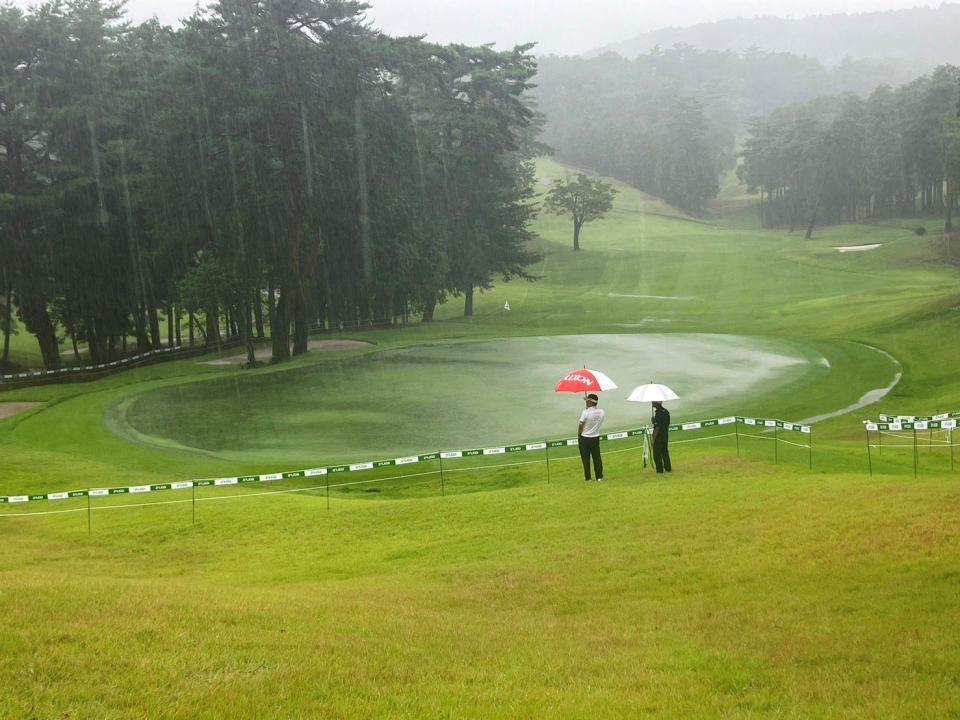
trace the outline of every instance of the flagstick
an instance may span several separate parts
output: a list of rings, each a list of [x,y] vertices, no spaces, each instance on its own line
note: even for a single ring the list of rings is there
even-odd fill
[[[443,463],[442,452],[438,451],[439,462],[440,466],[441,490],[442,497],[445,497],[445,483],[443,467]]]
[[[91,509],[90,488],[88,488],[87,499],[87,506],[88,528],[88,537],[92,535],[92,526]]]
[[[547,481],[549,485],[551,481],[550,472],[550,468],[549,445],[549,439],[545,443],[546,466],[547,470]]]
[[[868,457],[868,462],[869,474],[872,479],[872,461],[871,452],[870,437],[870,433],[869,429],[865,425],[866,431],[866,437]]]
[[[914,426],[913,433],[913,439],[914,473],[914,478],[917,479],[918,474],[918,470],[917,466],[918,462],[918,457],[917,442],[916,429]]]

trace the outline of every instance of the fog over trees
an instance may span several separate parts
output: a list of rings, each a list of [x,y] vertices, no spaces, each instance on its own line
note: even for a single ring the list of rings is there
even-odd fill
[[[957,29],[960,25],[960,2],[936,2],[934,6],[854,13],[826,13],[797,18],[773,17],[781,11],[769,7],[762,10],[764,16],[730,18],[712,22],[701,22],[682,27],[663,27],[620,42],[612,43],[587,54],[591,56],[614,52],[631,59],[660,47],[667,48],[681,43],[708,50],[743,52],[756,48],[769,52],[782,52],[815,58],[830,66],[836,66],[848,58],[896,61],[897,65],[916,75],[944,63],[960,64],[960,45],[957,41]],[[906,79],[901,76],[888,78],[891,83]]]
[[[799,224],[806,225],[808,238],[816,222],[831,223],[868,219],[943,214],[944,232],[952,231],[960,169],[960,68],[944,65],[932,73],[895,89],[883,84],[866,98],[850,94],[821,98],[783,108],[751,122],[738,175],[752,189],[761,192],[760,212],[764,226],[794,228]]]
[[[629,59],[610,53],[596,58],[550,57],[539,59],[535,94],[546,121],[542,139],[556,150],[559,158],[582,168],[613,176],[689,211],[701,212],[718,191],[718,175],[734,166],[737,142],[751,117],[767,114],[776,108],[823,95],[844,92],[868,93],[897,74],[887,63],[850,60],[831,70],[812,58],[755,49],[742,53],[699,50],[686,44]]]

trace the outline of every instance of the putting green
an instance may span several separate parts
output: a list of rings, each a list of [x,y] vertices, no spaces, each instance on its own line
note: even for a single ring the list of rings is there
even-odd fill
[[[783,410],[808,413],[845,407],[869,390],[888,383],[897,370],[889,357],[854,343],[802,343],[783,340],[712,334],[622,334],[515,338],[407,347],[335,363],[322,363],[283,373],[243,375],[153,390],[121,401],[108,412],[108,424],[123,437],[156,447],[199,452],[224,459],[292,465],[355,459],[373,459],[436,449],[473,447],[572,434],[583,402],[576,396],[555,394],[551,387],[569,370],[583,366],[604,370],[621,386],[602,397],[610,429],[640,425],[649,418],[650,406],[624,402],[633,386],[653,380],[671,385],[683,399],[670,404],[675,420],[704,418],[724,414]],[[860,381],[837,383],[830,357],[871,369]]]

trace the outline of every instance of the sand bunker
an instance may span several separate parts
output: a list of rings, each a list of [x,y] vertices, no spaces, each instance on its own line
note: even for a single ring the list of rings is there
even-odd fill
[[[26,412],[42,405],[44,403],[30,402],[0,402],[0,420],[2,420]]]
[[[878,248],[882,246],[882,244],[864,244],[866,245],[842,246],[834,246],[834,249],[841,253],[870,251]]]
[[[349,340],[317,340],[308,343],[308,350],[313,351],[325,352],[355,350],[370,347],[371,343]],[[204,364],[223,366],[230,365],[241,365],[247,362],[247,355],[243,354],[204,362]],[[256,350],[255,356],[258,361],[268,362],[272,355],[272,350],[268,347]]]

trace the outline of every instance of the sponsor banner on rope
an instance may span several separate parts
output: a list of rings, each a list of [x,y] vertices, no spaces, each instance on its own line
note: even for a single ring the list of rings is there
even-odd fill
[[[183,350],[183,346],[173,346],[131,357],[125,358],[120,361],[115,361],[93,365],[81,366],[51,370],[37,370],[15,374],[8,374],[0,375],[0,382],[53,376],[68,373],[99,371],[115,367],[121,364],[127,364],[151,357],[155,354],[166,353]]]
[[[0,504],[11,504],[60,500],[79,497],[101,497],[209,487],[218,487],[310,477],[316,477],[346,472],[353,472],[446,459],[455,459],[571,447],[578,445],[578,438],[564,439],[499,447],[437,452],[388,460],[367,462],[302,470],[227,478],[197,480],[126,487],[105,488],[18,496],[0,496]],[[731,416],[670,426],[671,430],[690,431],[742,422],[747,425],[777,427],[809,434],[811,427],[775,420]],[[618,440],[649,435],[653,428],[646,426],[630,430],[611,433],[601,436],[606,440]],[[916,423],[916,429],[956,428],[956,419],[945,420]],[[914,423],[867,423],[868,429],[914,429]]]

